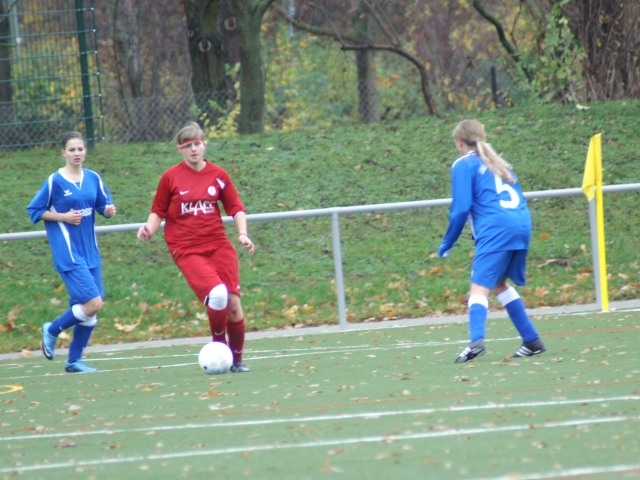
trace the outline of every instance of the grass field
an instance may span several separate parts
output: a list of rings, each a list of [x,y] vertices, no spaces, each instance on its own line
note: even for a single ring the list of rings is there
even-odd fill
[[[426,118],[333,129],[302,130],[210,140],[208,158],[230,170],[250,214],[448,198],[450,166],[456,155],[450,132],[461,117],[453,111],[445,118]],[[451,256],[444,261],[433,257],[448,222],[445,207],[409,211],[343,215],[340,220],[348,321],[352,323],[462,313],[466,310],[472,243],[467,229]],[[487,125],[490,142],[515,165],[525,191],[580,187],[589,139],[597,132],[602,133],[605,184],[637,183],[639,142],[640,100],[592,104],[580,111],[572,105],[530,105],[475,114]],[[240,266],[247,326],[250,331],[337,323],[331,221],[326,217],[287,221],[251,222],[249,230],[258,250],[252,257],[240,251]],[[100,235],[107,300],[91,343],[103,344],[202,336],[208,331],[203,309],[172,262],[161,235],[142,245],[132,232]],[[582,196],[531,201],[534,226],[527,285],[519,291],[530,308],[595,302],[587,203]],[[46,240],[36,240],[0,242],[0,354],[36,348],[41,325],[59,315],[65,309],[69,296],[54,269]],[[87,159],[87,166],[100,172],[111,190],[120,213],[110,221],[99,219],[100,226],[144,222],[160,174],[180,159],[168,141],[163,143],[122,145],[101,142]],[[605,195],[605,209],[609,298],[618,301],[640,298],[640,259],[636,242],[630,240],[630,233],[639,231],[638,192]],[[31,225],[24,209],[47,175],[62,165],[58,148],[0,152],[3,174],[0,178],[0,233],[43,230],[42,224]]]
[[[597,479],[628,478],[640,475],[640,368],[637,361],[640,312],[631,309],[604,313],[548,315],[534,318],[548,349],[544,355],[515,361],[508,358],[520,344],[510,323],[505,318],[492,318],[488,325],[487,355],[466,364],[453,364],[454,357],[466,344],[466,323],[429,323],[384,329],[384,322],[356,330],[311,334],[300,331],[249,338],[245,357],[252,373],[206,376],[197,366],[198,343],[132,349],[116,345],[91,351],[87,362],[99,368],[95,374],[63,374],[64,354],[50,362],[41,357],[0,360],[0,478],[50,479],[55,478],[111,479],[139,478],[296,479],[342,478],[347,479],[429,478],[438,479]]]

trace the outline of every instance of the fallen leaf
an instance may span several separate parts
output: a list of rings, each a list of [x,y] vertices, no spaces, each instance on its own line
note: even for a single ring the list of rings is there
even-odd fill
[[[75,447],[76,443],[72,440],[68,439],[60,439],[54,446],[54,448],[66,448]]]
[[[136,329],[140,324],[140,323],[124,325],[116,322],[114,325],[117,330],[126,332],[130,332]]]

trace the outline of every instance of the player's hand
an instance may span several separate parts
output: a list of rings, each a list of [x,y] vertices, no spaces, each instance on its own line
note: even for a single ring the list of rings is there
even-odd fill
[[[76,226],[80,224],[82,219],[82,215],[81,211],[72,209],[68,212],[64,214],[64,222],[72,225],[76,225]]]
[[[117,211],[115,205],[111,204],[110,205],[106,205],[103,214],[105,217],[110,218],[116,215]]]
[[[137,233],[137,238],[140,240],[145,241],[150,239],[153,235],[149,229],[146,224],[140,227]]]
[[[249,254],[253,254],[255,250],[255,246],[251,240],[246,234],[243,234],[238,236],[239,241],[244,247],[248,248]]]
[[[438,251],[438,256],[442,258],[446,258],[450,253],[453,248],[453,246],[449,245],[445,242],[444,242],[439,246]]]

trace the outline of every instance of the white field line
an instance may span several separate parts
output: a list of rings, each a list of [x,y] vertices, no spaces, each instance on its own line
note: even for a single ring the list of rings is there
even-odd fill
[[[269,451],[282,451],[295,449],[320,448],[368,443],[388,443],[412,441],[455,436],[465,436],[520,431],[525,431],[531,429],[531,423],[520,425],[510,425],[499,427],[483,427],[394,435],[378,435],[333,439],[295,443],[284,442],[277,444],[272,443],[248,446],[244,445],[223,448],[207,449],[196,451],[191,450],[169,453],[93,459],[16,466],[0,468],[0,473],[23,473],[64,468],[78,468],[138,462],[164,461],[191,458],[195,457],[251,453]],[[629,421],[638,421],[637,417],[626,417],[609,417],[597,419],[580,419],[538,424],[535,428],[561,428]],[[624,465],[625,471],[639,468],[635,465]],[[595,467],[598,471],[609,472],[606,467]],[[619,464],[609,468],[621,468]],[[553,473],[557,476],[558,472],[554,470]]]
[[[604,474],[616,474],[627,477],[625,474],[633,473],[635,479],[640,470],[640,463],[628,464],[591,467],[585,467],[556,470],[549,472],[527,473],[520,473],[504,476],[469,479],[467,480],[536,480],[570,478],[573,479],[582,479],[593,476],[600,476]]]
[[[286,358],[324,354],[339,354],[376,351],[384,351],[396,349],[425,348],[467,344],[468,340],[436,342],[404,342],[386,345],[375,346],[367,345],[344,346],[336,345],[324,347],[268,349],[255,350],[247,349],[245,359],[247,361],[263,360],[273,358]],[[149,368],[164,368],[182,366],[191,366],[197,363],[197,355],[199,348],[195,348],[193,353],[188,353],[161,355],[127,355],[116,357],[93,353],[86,361],[94,363],[113,361],[154,360],[169,358],[183,358],[187,357],[195,359],[193,363],[185,363],[136,367],[108,370],[100,370],[95,373],[115,371],[134,370]],[[18,368],[33,367],[33,363],[12,362],[14,363],[0,363],[0,369],[7,368]],[[518,340],[515,337],[492,339],[493,342]],[[29,377],[9,377],[13,378],[31,378]]]
[[[77,438],[96,435],[111,435],[154,432],[163,431],[177,431],[199,429],[250,427],[265,426],[280,424],[303,424],[315,422],[324,422],[360,419],[375,420],[383,417],[425,415],[436,413],[446,413],[523,408],[534,408],[555,407],[567,405],[605,404],[615,402],[640,401],[640,396],[620,396],[616,397],[601,397],[566,400],[539,401],[531,402],[493,403],[476,405],[456,406],[402,410],[386,410],[313,416],[273,418],[258,420],[223,421],[198,424],[191,423],[175,425],[149,426],[142,428],[108,429],[68,431],[57,433],[35,433],[27,435],[12,435],[0,437],[0,443],[27,440],[31,441],[60,438],[64,437]]]

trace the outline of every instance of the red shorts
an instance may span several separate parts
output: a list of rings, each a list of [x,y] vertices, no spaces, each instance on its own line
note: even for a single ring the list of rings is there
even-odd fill
[[[173,253],[174,260],[190,287],[199,299],[204,302],[205,297],[209,294],[213,287],[223,283],[229,293],[240,295],[240,284],[238,262],[236,250],[229,241],[215,244],[210,250],[196,253]]]

